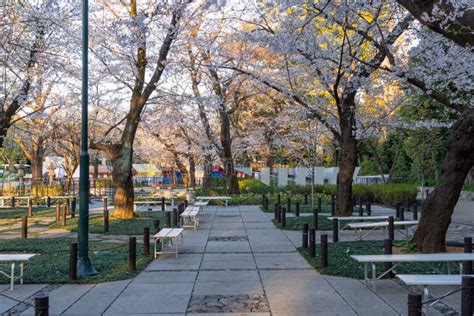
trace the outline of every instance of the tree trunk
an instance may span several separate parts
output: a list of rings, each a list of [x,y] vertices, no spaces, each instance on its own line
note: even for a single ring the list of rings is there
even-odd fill
[[[226,111],[224,106],[221,106],[224,108],[220,110],[220,140],[222,148],[221,155],[221,160],[224,165],[224,170],[226,179],[227,189],[230,194],[239,194],[240,191],[237,178],[234,167],[234,163],[232,155],[232,143],[230,135],[230,122],[229,117]]]
[[[430,193],[424,204],[421,219],[413,239],[420,251],[427,253],[430,252],[446,251],[445,245],[446,235],[455,206],[457,202],[465,180],[470,170],[474,165],[474,108],[468,108],[463,112],[458,120],[453,127],[452,132],[447,143],[447,152],[443,163],[442,170],[437,187]]]
[[[42,173],[43,167],[43,151],[41,147],[42,147],[41,143],[40,145],[34,145],[33,151],[32,153],[30,162],[31,162],[32,175],[32,179],[35,180],[41,180],[43,177],[43,171]]]
[[[211,187],[212,164],[212,156],[210,153],[206,153],[205,151],[204,158],[204,163],[203,178],[203,182],[202,184],[203,188],[207,188]]]
[[[341,131],[339,155],[339,171],[337,177],[336,210],[336,216],[351,216],[353,211],[352,186],[353,176],[357,162],[357,141],[353,133],[355,124],[353,108],[355,108],[354,103],[351,98],[343,105],[340,117],[340,125]]]
[[[133,151],[130,147],[120,146],[116,155],[111,156],[112,167],[112,181],[115,189],[114,200],[114,216],[119,218],[128,219],[134,217],[133,205],[134,199],[134,194],[132,174],[132,159]]]
[[[196,169],[196,165],[195,160],[193,155],[190,155],[188,159],[189,165],[189,171],[190,185],[194,190],[196,186],[196,177],[195,173]]]

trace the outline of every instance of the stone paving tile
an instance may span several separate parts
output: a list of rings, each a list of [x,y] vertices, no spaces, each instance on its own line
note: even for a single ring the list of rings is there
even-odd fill
[[[166,271],[148,272],[146,271],[141,273],[133,279],[133,283],[151,284],[164,283],[169,283],[194,282],[198,273],[197,271]]]
[[[209,237],[217,237],[236,236],[247,236],[245,229],[236,229],[220,230],[212,229],[210,232]]]
[[[208,241],[206,249],[206,253],[221,253],[230,252],[235,253],[239,252],[240,253],[249,253],[251,252],[250,245],[248,241]]]
[[[265,313],[254,312],[250,313],[187,313],[188,316],[270,316],[270,313]]]
[[[263,289],[260,280],[256,281],[247,282],[243,281],[236,282],[236,281],[229,282],[223,281],[225,282],[201,282],[198,280],[195,285],[193,295],[240,295],[245,294],[249,295],[254,294],[263,294]]]
[[[260,281],[259,276],[257,270],[248,270],[238,271],[228,270],[226,271],[200,271],[197,278],[196,282],[232,282],[253,281]]]
[[[147,293],[154,293],[155,296],[167,295],[186,296],[190,296],[193,289],[194,284],[194,280],[190,282],[178,282],[156,283],[152,284],[148,283],[138,283],[132,282],[123,292],[120,296],[129,297],[133,297],[139,294],[147,295]]]
[[[241,269],[256,269],[255,261],[251,253],[242,253],[240,254],[205,254],[202,262],[201,269],[203,270],[207,270],[211,269],[216,270]]]
[[[177,259],[173,254],[167,254],[161,256],[157,259],[151,262],[145,269],[145,271],[164,270],[195,270],[199,269],[200,264],[203,254],[179,254]]]
[[[224,230],[233,229],[244,229],[244,225],[243,222],[233,222],[231,223],[214,223],[212,227],[213,230],[215,230],[222,229],[220,230],[226,229]]]
[[[130,296],[124,295],[120,295],[117,299],[107,310],[104,315],[129,315],[135,313],[152,314],[158,311],[161,313],[185,313],[190,299],[190,295],[174,295],[159,293],[152,291],[151,292],[141,293],[134,293]]]
[[[311,267],[302,256],[295,252],[296,253],[256,253],[255,258],[258,269],[311,269]]]

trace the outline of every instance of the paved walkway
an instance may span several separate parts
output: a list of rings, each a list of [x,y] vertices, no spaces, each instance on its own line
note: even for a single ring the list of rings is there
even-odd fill
[[[0,293],[22,301],[42,289],[50,294],[50,314],[81,315],[197,315],[201,313],[208,315],[268,315],[395,315],[406,314],[406,290],[395,281],[383,280],[379,282],[377,292],[372,292],[360,280],[322,276],[309,266],[296,250],[302,237],[296,232],[284,232],[275,228],[270,221],[271,214],[263,213],[257,206],[223,207],[210,206],[205,209],[198,231],[189,230],[185,231],[184,250],[177,259],[171,255],[154,261],[134,279],[95,285],[66,285],[56,288],[33,285],[18,286],[12,293],[0,284]],[[32,309],[0,295],[0,313],[10,310],[14,314],[33,315]],[[449,297],[447,304],[458,305],[459,297]],[[444,289],[438,289],[432,293],[439,296]]]

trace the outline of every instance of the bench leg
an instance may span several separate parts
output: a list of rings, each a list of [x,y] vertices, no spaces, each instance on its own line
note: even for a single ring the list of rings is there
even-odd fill
[[[366,286],[368,282],[368,264],[366,261],[364,264],[364,279]]]
[[[24,263],[22,261],[20,264],[20,284],[23,284],[24,267]]]
[[[13,291],[15,276],[15,265],[14,261],[11,265],[11,269],[10,284],[10,290]]]
[[[376,272],[376,267],[375,263],[372,263],[372,286],[374,293],[376,290],[376,279],[377,281]]]

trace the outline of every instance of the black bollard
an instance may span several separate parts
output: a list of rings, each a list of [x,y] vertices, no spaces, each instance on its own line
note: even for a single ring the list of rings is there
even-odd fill
[[[408,316],[421,316],[422,314],[422,296],[421,294],[417,294],[409,293],[408,296],[408,303],[407,301],[408,309]]]
[[[359,201],[359,208],[362,209],[363,209],[363,198],[364,197],[360,196]]]
[[[366,206],[367,210],[367,216],[371,216],[371,203],[369,199]]]
[[[461,316],[469,316],[473,315],[474,309],[473,311],[474,299],[474,277],[470,276],[463,276],[462,278],[461,295]]]
[[[165,212],[165,218],[166,228],[171,228],[171,212]]]
[[[414,204],[413,205],[413,220],[418,220],[418,216],[417,205],[416,203]]]
[[[316,245],[316,230],[313,228],[312,227],[309,231],[309,253],[310,257],[315,257]]]
[[[109,213],[108,209],[104,209],[103,214],[104,220],[103,218],[104,222],[104,234],[110,233],[109,232]]]
[[[47,196],[46,201],[46,205],[49,209],[51,206],[51,200],[50,196]]]
[[[161,210],[164,211],[165,211],[166,205],[165,197],[162,197],[161,200]]]
[[[274,206],[274,220],[277,221],[278,221],[278,210],[279,212],[278,206],[276,203]]]
[[[129,253],[128,268],[128,272],[135,272],[136,270],[136,237],[129,237]]]
[[[265,207],[265,194],[262,194],[262,198],[261,201],[262,207]]]
[[[16,201],[14,196],[12,196],[11,199],[11,207],[14,208],[15,208]]]
[[[364,215],[363,212],[363,207],[361,206],[359,206],[358,213],[359,216],[363,216]]]
[[[287,209],[288,213],[291,213],[291,199],[289,196],[287,199]]]
[[[33,206],[32,201],[33,200],[29,199],[27,201],[27,211],[28,217],[32,217],[33,215]]]
[[[76,197],[73,197],[71,200],[71,218],[75,218],[76,208],[76,204],[77,202]]]
[[[393,252],[393,243],[391,239],[384,239],[384,254],[389,255],[391,255]],[[392,263],[390,262],[385,262],[384,265],[384,270],[386,271],[392,268]],[[391,272],[390,272],[385,275],[386,278],[391,278],[393,277],[393,273]]]
[[[67,204],[65,204],[62,208],[62,226],[66,226],[67,224]]]
[[[160,221],[161,220],[157,219],[153,221],[154,225],[154,233],[158,233],[160,230]]]
[[[295,207],[295,216],[298,217],[300,216],[300,206],[299,202],[296,202]]]
[[[331,216],[334,216],[335,214],[335,197],[333,194],[331,197]]]
[[[49,298],[47,295],[43,295],[41,296],[36,296],[35,299],[35,316],[49,316]]]
[[[188,207],[189,205],[189,203],[187,199],[184,201],[184,208]]]
[[[317,230],[319,229],[319,225],[317,224],[319,224],[318,215],[319,213],[317,209],[314,209],[313,212],[313,228]]]
[[[399,217],[400,221],[404,221],[405,220],[404,215],[405,211],[404,207],[400,207],[399,213]]]
[[[470,237],[464,237],[464,253],[472,253],[473,251],[472,238]],[[471,261],[464,261],[463,264],[463,274],[470,275],[468,274],[473,274],[473,262]]]
[[[323,234],[319,237],[321,238],[320,251],[320,266],[323,267],[327,267],[328,265],[328,238],[327,234]]]
[[[333,242],[338,242],[339,240],[339,223],[337,218],[333,218],[332,222],[333,234]]]
[[[148,227],[144,227],[143,242],[143,255],[145,256],[149,256],[150,254],[150,228]]]
[[[281,224],[281,220],[282,216],[281,217],[282,209],[280,205],[278,205],[277,216],[277,220],[278,224]]]
[[[305,249],[309,248],[308,247],[308,236],[309,226],[306,222],[304,225],[303,223],[302,245],[302,248]]]
[[[395,218],[399,219],[400,217],[400,206],[401,206],[400,202],[397,202],[396,205],[396,214]]]
[[[389,216],[388,221],[388,239],[389,239],[393,241],[395,240],[394,235],[394,218],[393,216]]]
[[[178,213],[176,208],[173,208],[173,226],[176,227],[177,227],[178,223]]]
[[[279,192],[277,195],[277,204],[280,205],[281,203],[281,195]]]
[[[77,263],[78,247],[78,243],[76,242],[74,242],[70,244],[70,248],[69,267],[69,280],[76,280],[77,276]]]
[[[282,208],[281,215],[281,223],[282,227],[286,227],[286,209],[284,208]]]
[[[26,216],[22,216],[22,223],[21,238],[23,239],[27,239],[28,220],[28,217]]]
[[[304,197],[304,205],[307,205],[308,203],[308,194],[305,194]]]
[[[322,211],[322,199],[320,198],[318,198],[318,213],[321,213]]]

